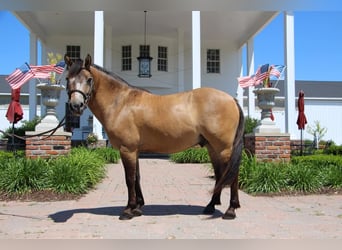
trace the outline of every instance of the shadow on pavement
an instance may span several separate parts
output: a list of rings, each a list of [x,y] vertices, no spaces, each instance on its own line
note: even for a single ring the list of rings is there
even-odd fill
[[[203,213],[204,207],[200,206],[184,205],[146,205],[142,208],[143,212],[143,216],[165,216],[181,214],[182,215],[202,215]],[[49,216],[54,222],[59,223],[67,222],[74,214],[85,213],[99,215],[117,216],[118,217],[120,216],[125,207],[121,206],[114,207],[109,207],[89,208],[75,209],[62,211],[49,215]],[[207,218],[217,218],[223,215],[220,211],[216,210],[214,214]]]

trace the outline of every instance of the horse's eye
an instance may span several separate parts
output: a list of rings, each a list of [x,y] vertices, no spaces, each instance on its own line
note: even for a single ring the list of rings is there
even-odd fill
[[[91,78],[91,77],[87,79],[87,84],[90,85],[92,84],[93,78]]]

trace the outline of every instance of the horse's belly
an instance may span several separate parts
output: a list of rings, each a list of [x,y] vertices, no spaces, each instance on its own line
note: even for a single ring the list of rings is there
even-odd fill
[[[143,141],[140,147],[140,151],[142,152],[165,153],[173,153],[182,151],[195,145],[199,143],[199,138],[197,135],[193,134],[189,134],[179,137],[173,137],[169,135],[160,136],[152,136],[148,139]]]

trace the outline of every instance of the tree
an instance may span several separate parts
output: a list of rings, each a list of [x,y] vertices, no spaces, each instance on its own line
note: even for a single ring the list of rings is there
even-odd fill
[[[307,128],[307,132],[312,135],[313,135],[316,148],[317,149],[319,148],[319,144],[320,140],[324,137],[327,132],[327,128],[326,127],[322,127],[319,121],[315,120],[317,121],[314,121],[314,125],[312,126],[308,125]]]

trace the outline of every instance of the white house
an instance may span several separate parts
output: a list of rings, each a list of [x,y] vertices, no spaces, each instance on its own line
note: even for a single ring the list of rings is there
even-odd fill
[[[63,0],[46,3],[42,0],[12,0],[3,4],[2,8],[12,11],[30,32],[30,64],[37,64],[37,40],[42,44],[42,62],[49,51],[84,58],[88,53],[92,55],[95,63],[118,74],[133,85],[145,88],[156,94],[168,94],[205,86],[221,89],[235,97],[244,105],[245,115],[258,118],[259,112],[255,107],[255,98],[252,88],[244,91],[239,87],[236,78],[242,74],[243,67],[247,67],[247,72],[251,73],[255,72],[253,44],[253,37],[281,11],[284,11],[285,41],[284,51],[287,68],[285,75],[285,86],[282,90],[283,107],[274,110],[277,125],[283,132],[290,133],[293,139],[300,138],[296,125],[297,114],[296,107],[297,94],[295,81],[294,62],[294,15],[279,6],[263,6],[257,1],[250,2],[246,1],[199,1],[195,2],[183,0],[167,1],[127,1],[123,0],[107,1],[99,1]],[[73,139],[84,139],[91,129],[101,136],[102,127],[88,109],[73,130]],[[39,94],[35,87],[36,83],[33,79],[27,86],[28,107],[26,105],[25,120],[40,114]],[[152,58],[152,78],[138,78],[138,58],[143,46],[147,45]],[[328,128],[327,139],[331,139],[342,145],[342,136],[335,127],[341,127],[341,121],[334,120],[337,125],[325,124],[326,118],[321,123]],[[337,97],[328,101],[323,98],[324,104],[313,100],[312,106],[317,108],[328,104],[336,112],[341,112],[341,99]],[[57,110],[60,119],[64,116],[67,97],[64,92]],[[242,50],[243,46],[247,46],[247,65],[243,65]],[[146,17],[146,44],[144,37],[144,10],[148,10]],[[1,121],[1,129],[8,123]],[[9,89],[1,94],[5,95],[9,93]],[[299,7],[287,6],[292,10]],[[4,113],[3,102],[0,111]],[[2,114],[0,119],[6,120]],[[308,106],[306,112],[311,112]]]

